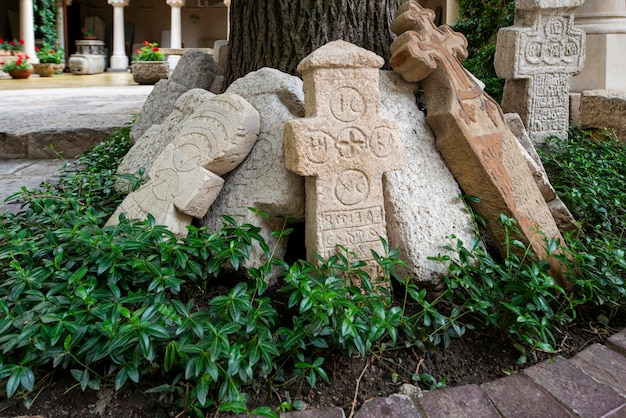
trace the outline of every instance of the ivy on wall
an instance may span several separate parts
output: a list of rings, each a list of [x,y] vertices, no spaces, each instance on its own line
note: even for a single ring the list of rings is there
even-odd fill
[[[42,40],[44,44],[54,45],[58,41],[58,37],[56,24],[58,9],[58,0],[36,0],[33,2],[35,15],[35,27],[37,34]]]

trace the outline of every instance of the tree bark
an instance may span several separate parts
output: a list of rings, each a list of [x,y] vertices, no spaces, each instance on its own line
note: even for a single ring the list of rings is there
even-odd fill
[[[372,51],[381,56],[388,62],[390,55],[389,47],[395,37],[389,28],[396,9],[404,0],[232,0],[230,12],[230,58],[225,73],[226,85],[252,71],[265,67],[271,67],[295,75],[298,63],[314,50],[333,40],[341,39]]]

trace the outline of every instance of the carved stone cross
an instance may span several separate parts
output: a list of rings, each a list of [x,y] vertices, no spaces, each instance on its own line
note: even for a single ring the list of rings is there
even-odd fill
[[[575,9],[583,4],[585,0],[539,1],[532,2],[516,0],[515,26],[503,28],[499,30],[494,65],[499,77],[506,79],[502,107],[506,112],[519,113],[534,143],[544,142],[546,137],[553,135],[566,139],[569,120],[569,96],[570,76],[578,74],[582,70],[585,59],[585,31],[573,27]]]
[[[517,238],[530,245],[538,257],[547,259],[542,233],[548,238],[563,240],[547,205],[540,192],[498,105],[486,94],[460,63],[467,55],[465,38],[446,26],[436,27],[433,22],[435,14],[431,10],[422,8],[417,1],[410,0],[399,8],[391,27],[398,37],[391,46],[392,56],[390,65],[408,81],[413,82],[422,80],[427,101],[427,120],[435,132],[437,147],[465,193],[482,199],[479,203],[474,202],[473,207],[487,222],[488,232],[503,253],[508,250],[505,245],[505,233],[500,218],[501,213],[517,220],[522,236]],[[562,267],[556,258],[548,257],[555,273],[559,273]]]
[[[305,97],[305,118],[288,121],[285,126],[285,160],[287,168],[305,177],[305,213],[307,258],[313,262],[317,253],[326,258],[336,253],[338,244],[344,246],[368,264],[367,270],[375,282],[379,272],[370,250],[383,254],[380,237],[387,238],[382,183],[383,172],[402,168],[402,145],[396,140],[396,124],[379,116],[380,99],[378,70],[383,64],[383,59],[373,53],[343,41],[334,41],[316,50],[299,64],[298,71],[303,74]]]

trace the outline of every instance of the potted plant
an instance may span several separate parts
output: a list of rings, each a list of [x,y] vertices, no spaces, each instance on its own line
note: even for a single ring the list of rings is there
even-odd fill
[[[85,26],[86,27],[81,28],[83,39],[88,40],[95,40],[96,38],[93,28]]]
[[[6,62],[0,62],[1,69],[15,79],[24,79],[29,78],[33,71],[32,65],[28,61],[29,57],[27,55],[17,54],[17,59]]]
[[[131,71],[135,82],[139,84],[154,84],[161,79],[167,79],[169,76],[169,63],[165,59],[165,55],[159,51],[158,44],[149,42],[144,39],[142,48],[136,50],[133,56],[133,61],[131,65]]]
[[[8,51],[11,55],[15,55],[19,52],[21,52],[24,48],[24,41],[22,40],[17,40],[15,39],[11,41],[4,40],[0,38],[0,50]]]
[[[63,59],[63,50],[57,47],[57,45],[52,46],[45,43],[41,48],[36,48],[36,53],[40,62],[39,64],[33,64],[34,70],[40,77],[48,77],[61,70],[65,67],[61,63]]]

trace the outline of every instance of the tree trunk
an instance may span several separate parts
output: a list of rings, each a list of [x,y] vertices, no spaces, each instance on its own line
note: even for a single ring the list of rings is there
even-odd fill
[[[225,76],[226,85],[252,71],[265,67],[271,67],[295,75],[298,63],[314,50],[333,40],[342,39],[374,52],[388,61],[390,54],[389,49],[394,37],[389,27],[396,9],[404,0],[232,0],[230,11],[230,57]]]

